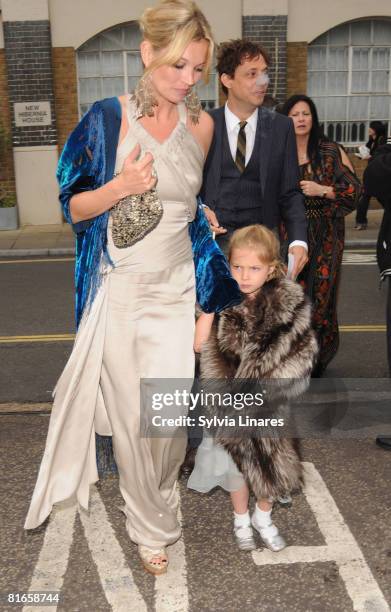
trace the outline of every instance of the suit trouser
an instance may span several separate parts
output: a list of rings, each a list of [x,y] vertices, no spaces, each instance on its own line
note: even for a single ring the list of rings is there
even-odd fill
[[[227,233],[216,236],[216,241],[218,245],[223,252],[227,259],[228,259],[229,242],[233,232],[231,231],[227,231]]]
[[[391,378],[391,276],[388,276],[388,293],[387,297],[386,318],[387,349],[388,363],[389,375]]]
[[[364,193],[361,197],[358,203],[356,211],[356,223],[359,224],[367,224],[368,221],[367,216],[367,212],[369,207],[370,201],[370,196]]]

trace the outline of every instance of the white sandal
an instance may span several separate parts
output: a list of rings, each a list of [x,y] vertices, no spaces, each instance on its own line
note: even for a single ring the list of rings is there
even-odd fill
[[[157,549],[152,549],[147,547],[143,545],[138,545],[138,551],[145,570],[150,573],[154,575],[159,575],[163,574],[167,572],[168,564],[168,560],[166,551],[164,547]]]

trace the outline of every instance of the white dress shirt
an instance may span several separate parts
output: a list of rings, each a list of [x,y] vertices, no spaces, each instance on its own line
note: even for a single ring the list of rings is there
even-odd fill
[[[237,143],[241,120],[230,110],[227,102],[225,105],[225,121],[229,145],[233,160],[235,161],[237,148]],[[247,166],[252,154],[254,146],[258,119],[258,108],[256,108],[252,114],[246,119],[247,123],[245,127],[246,141],[246,148],[245,165]],[[306,242],[300,240],[296,240],[289,244],[289,248],[296,246],[302,246],[308,250],[308,246]]]
[[[229,108],[227,102],[225,105],[225,120],[230,150],[233,159],[235,162],[237,147],[237,143],[240,127],[239,125],[241,121]],[[245,165],[247,165],[251,157],[254,146],[258,116],[258,108],[256,108],[252,115],[246,119],[247,123],[245,127],[246,141],[246,148]]]

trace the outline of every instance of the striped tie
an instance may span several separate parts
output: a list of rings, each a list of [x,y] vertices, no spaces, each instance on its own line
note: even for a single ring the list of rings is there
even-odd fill
[[[240,127],[238,136],[235,163],[237,167],[241,173],[245,170],[246,147],[246,138],[245,127],[248,123],[245,121],[241,121],[239,124]]]

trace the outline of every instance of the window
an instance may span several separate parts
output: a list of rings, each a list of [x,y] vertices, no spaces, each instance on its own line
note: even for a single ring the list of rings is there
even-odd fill
[[[391,127],[391,20],[364,20],[340,25],[317,38],[308,48],[308,95],[314,99],[324,131],[332,139],[350,145],[365,142],[368,138],[369,121],[379,120]]]
[[[77,53],[78,78],[79,86],[79,111],[82,116],[90,107],[94,101],[102,98],[120,95],[127,91],[133,91],[143,70],[139,49],[141,37],[137,24],[131,24],[126,26],[118,26],[96,36],[80,47]],[[201,82],[197,85],[197,92],[204,108],[210,109],[215,107],[218,95],[216,73],[212,72],[208,85]]]

